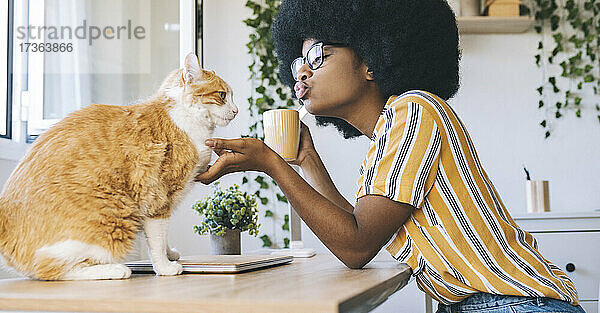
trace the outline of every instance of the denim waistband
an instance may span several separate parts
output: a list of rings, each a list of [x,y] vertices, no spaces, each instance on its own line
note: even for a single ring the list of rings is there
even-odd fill
[[[460,302],[460,308],[464,310],[472,310],[489,308],[502,306],[505,305],[511,305],[525,302],[530,301],[534,301],[539,305],[543,302],[544,298],[537,298],[518,296],[514,296],[500,295],[485,293],[476,293]]]

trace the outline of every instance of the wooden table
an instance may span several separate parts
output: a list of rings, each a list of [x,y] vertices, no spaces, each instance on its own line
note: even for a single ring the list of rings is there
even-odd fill
[[[129,280],[81,281],[38,281],[27,279],[10,279],[0,280],[0,310],[16,310],[97,312],[365,312],[373,309],[407,284],[412,270],[407,265],[393,261],[373,261],[363,269],[357,270],[348,269],[332,255],[318,255],[307,259],[296,259],[290,264],[238,274],[191,274],[172,277],[161,277],[150,274],[135,274]]]

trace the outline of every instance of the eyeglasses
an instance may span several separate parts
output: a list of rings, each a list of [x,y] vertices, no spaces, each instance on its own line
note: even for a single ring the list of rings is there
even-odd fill
[[[312,45],[308,51],[305,57],[299,57],[294,60],[291,64],[291,69],[293,77],[298,82],[298,73],[300,69],[306,62],[311,70],[315,70],[319,68],[323,63],[324,56],[323,53],[323,46],[327,45],[330,46],[347,46],[340,43],[319,42]]]

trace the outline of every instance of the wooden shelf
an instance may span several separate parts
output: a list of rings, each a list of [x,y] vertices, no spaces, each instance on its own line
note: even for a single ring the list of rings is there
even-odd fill
[[[530,29],[533,25],[535,21],[534,17],[526,16],[510,17],[470,16],[466,17],[458,17],[457,20],[458,27],[461,34],[472,34],[495,33],[521,33]]]

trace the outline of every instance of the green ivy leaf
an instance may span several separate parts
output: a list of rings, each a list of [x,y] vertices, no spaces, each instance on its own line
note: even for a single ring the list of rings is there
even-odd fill
[[[575,100],[575,105],[580,105],[582,100],[582,98],[580,97],[576,97]]]
[[[259,238],[263,241],[263,246],[261,247],[268,247],[266,248],[272,247],[272,242],[269,236],[265,234]]]
[[[589,74],[584,77],[584,81],[585,83],[589,83],[594,81],[594,76],[591,74]]]
[[[581,109],[578,109],[575,114],[577,114],[575,115],[579,118],[581,118]]]
[[[546,120],[543,120],[540,124],[541,126],[545,128],[547,123]]]
[[[284,220],[284,224],[282,226],[282,230],[290,231],[289,230],[289,215],[286,214]]]
[[[270,210],[266,210],[265,213],[265,217],[273,217],[274,215],[274,213]]]
[[[265,205],[269,202],[268,199],[269,198],[262,197],[260,198],[261,204]]]
[[[545,138],[548,138],[550,135],[550,131],[546,131],[545,134]]]
[[[539,95],[542,95],[543,91],[543,86],[541,86],[536,89],[538,91]]]
[[[242,180],[242,184],[244,184],[248,183],[248,181],[247,177],[244,176]]]
[[[278,193],[276,194],[278,201],[286,203],[288,203],[288,201],[286,197],[285,196]]]
[[[558,28],[560,20],[560,17],[557,15],[552,15],[550,20],[551,26],[551,30],[554,31]]]
[[[562,33],[557,33],[553,35],[553,38],[554,40],[557,44],[562,42],[563,38],[563,37]]]
[[[568,0],[565,5],[565,7],[567,10],[571,10],[575,7],[575,3],[574,0]]]
[[[542,108],[544,105],[544,103],[541,99],[538,104],[538,108]]]
[[[289,248],[290,240],[290,239],[286,237],[285,239],[284,237],[284,248]]]
[[[585,40],[585,41],[589,43],[593,41],[595,41],[593,40],[597,37],[593,35],[595,34],[588,34],[590,35],[586,35]]]
[[[557,119],[561,117],[563,115],[558,111],[556,111],[555,116]]]

